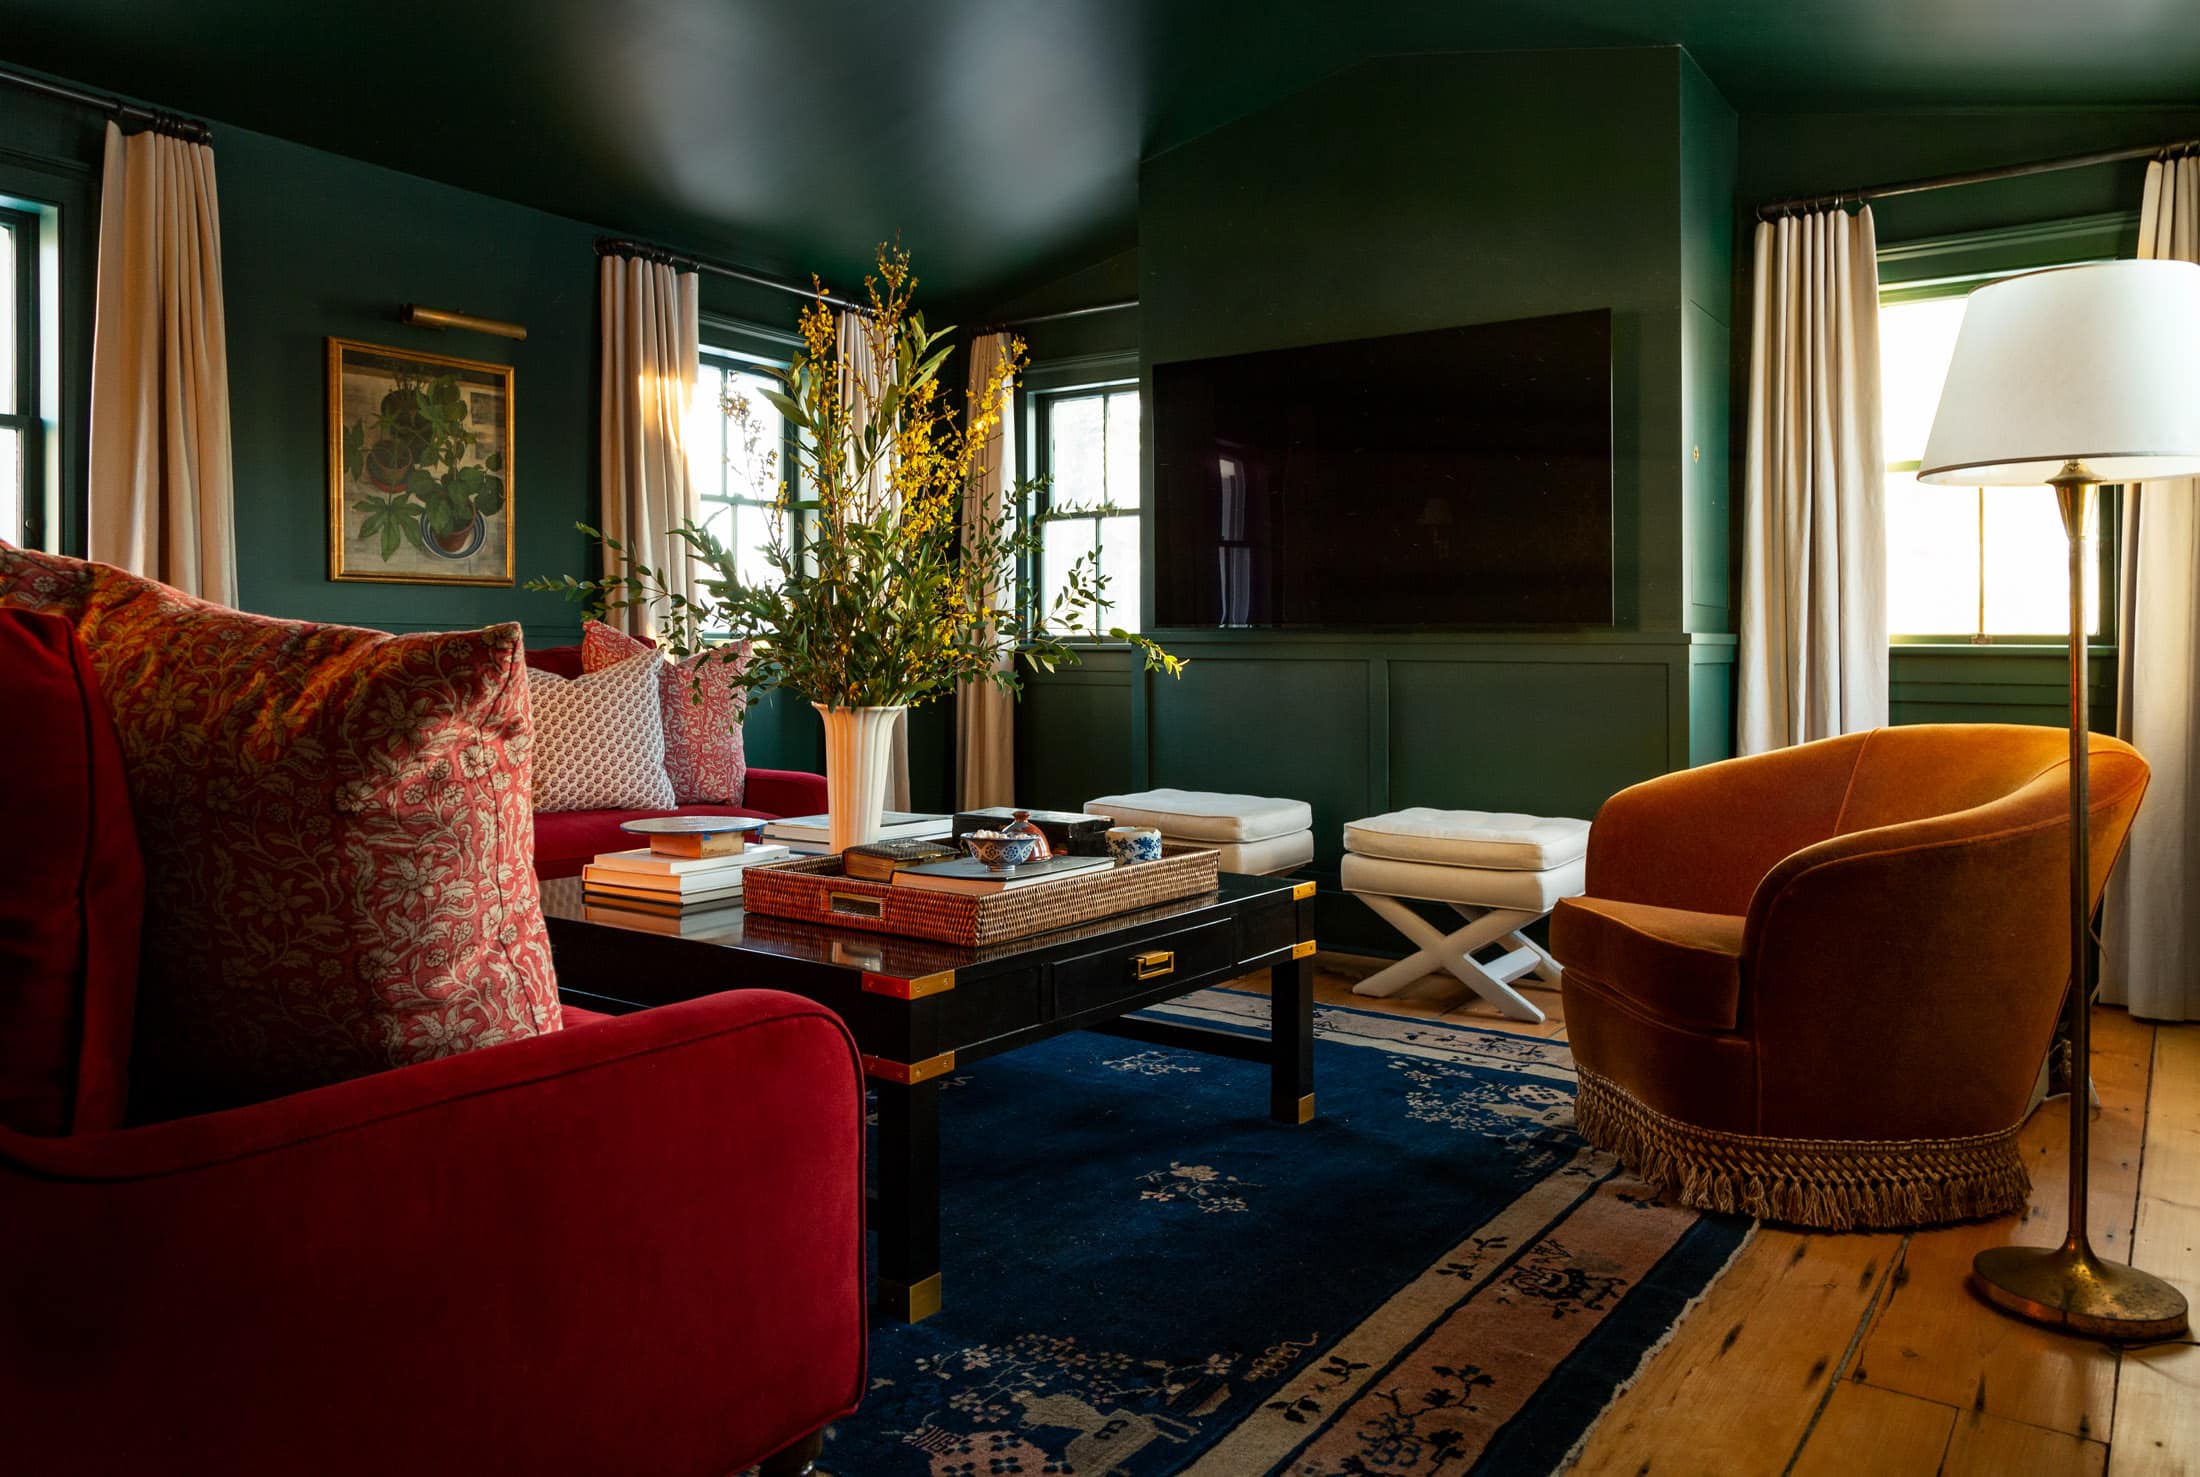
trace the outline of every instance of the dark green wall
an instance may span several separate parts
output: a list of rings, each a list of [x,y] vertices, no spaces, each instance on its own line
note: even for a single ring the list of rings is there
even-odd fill
[[[221,205],[241,605],[255,612],[400,630],[452,629],[516,619],[537,646],[578,640],[579,615],[564,599],[519,588],[531,576],[592,572],[595,552],[574,524],[597,519],[596,227],[214,122],[217,186]],[[518,582],[512,589],[331,582],[327,575],[325,339],[331,335],[514,366],[513,492]],[[81,552],[82,452],[102,118],[90,110],[0,88],[0,191],[62,203],[70,269],[63,288],[70,347],[64,438],[72,471],[62,545]],[[821,768],[822,733],[808,704],[774,695],[751,716],[746,740],[753,765]],[[706,314],[789,330],[800,304],[794,297],[707,275],[702,281]],[[951,715],[943,702],[913,716],[912,765],[920,805],[945,806]],[[524,323],[525,342],[405,327],[397,314],[408,301]]]

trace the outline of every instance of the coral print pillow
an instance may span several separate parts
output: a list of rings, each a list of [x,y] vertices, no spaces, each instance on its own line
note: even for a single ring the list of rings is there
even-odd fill
[[[519,627],[403,636],[241,614],[110,567],[0,546],[0,603],[61,614],[78,628],[115,723],[144,858],[146,898],[133,1081],[172,1109],[230,1106],[558,1029],[562,1019],[533,868],[527,693]]]
[[[741,725],[745,696],[737,681],[747,662],[750,648],[746,642],[694,655],[663,668],[660,675],[666,770],[679,804],[702,803],[741,805],[745,786],[745,758]],[[582,660],[585,671],[597,672],[654,649],[649,642],[592,619],[583,625]]]
[[[535,809],[546,812],[605,809],[670,809],[677,803],[667,774],[659,679],[664,660],[653,650],[575,679],[532,668],[526,670],[533,708],[533,773]]]

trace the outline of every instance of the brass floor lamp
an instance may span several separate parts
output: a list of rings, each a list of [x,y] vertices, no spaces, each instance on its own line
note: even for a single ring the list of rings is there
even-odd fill
[[[2089,919],[2086,626],[2084,615],[2084,528],[2098,486],[2200,475],[2200,264],[2148,259],[2044,271],[1988,285],[1971,296],[1918,476],[1921,482],[1987,487],[2053,486],[2068,538],[2070,698],[2070,962],[2069,1033],[2072,1045],[2068,1228],[2058,1248],[1997,1247],[1978,1254],[1972,1271],[1978,1288],[1994,1305],[2032,1320],[2100,1339],[2147,1340],[2175,1337],[2187,1326],[2186,1298],[2160,1277],[2096,1256],[2088,1236]]]

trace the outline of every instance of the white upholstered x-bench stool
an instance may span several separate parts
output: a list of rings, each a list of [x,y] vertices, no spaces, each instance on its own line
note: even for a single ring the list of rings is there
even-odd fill
[[[1511,1019],[1540,1023],[1545,1014],[1512,986],[1527,975],[1555,988],[1562,970],[1550,954],[1519,931],[1552,911],[1559,899],[1582,893],[1590,823],[1579,819],[1413,808],[1352,822],[1345,827],[1341,883],[1418,947],[1416,952],[1355,985],[1356,994],[1388,997],[1438,968],[1447,971]],[[1467,921],[1446,935],[1408,905],[1409,900],[1447,904]],[[1476,950],[1501,943],[1509,952],[1487,964],[1474,958]]]

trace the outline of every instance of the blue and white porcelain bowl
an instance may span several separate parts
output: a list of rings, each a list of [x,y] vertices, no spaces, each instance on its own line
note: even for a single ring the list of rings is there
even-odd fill
[[[1032,859],[1039,840],[1037,832],[1021,832],[974,831],[964,834],[962,841],[974,859],[992,869],[1003,870],[1024,864]]]
[[[1162,839],[1159,830],[1149,827],[1119,826],[1109,829],[1106,840],[1110,857],[1118,865],[1159,861],[1162,855]]]

